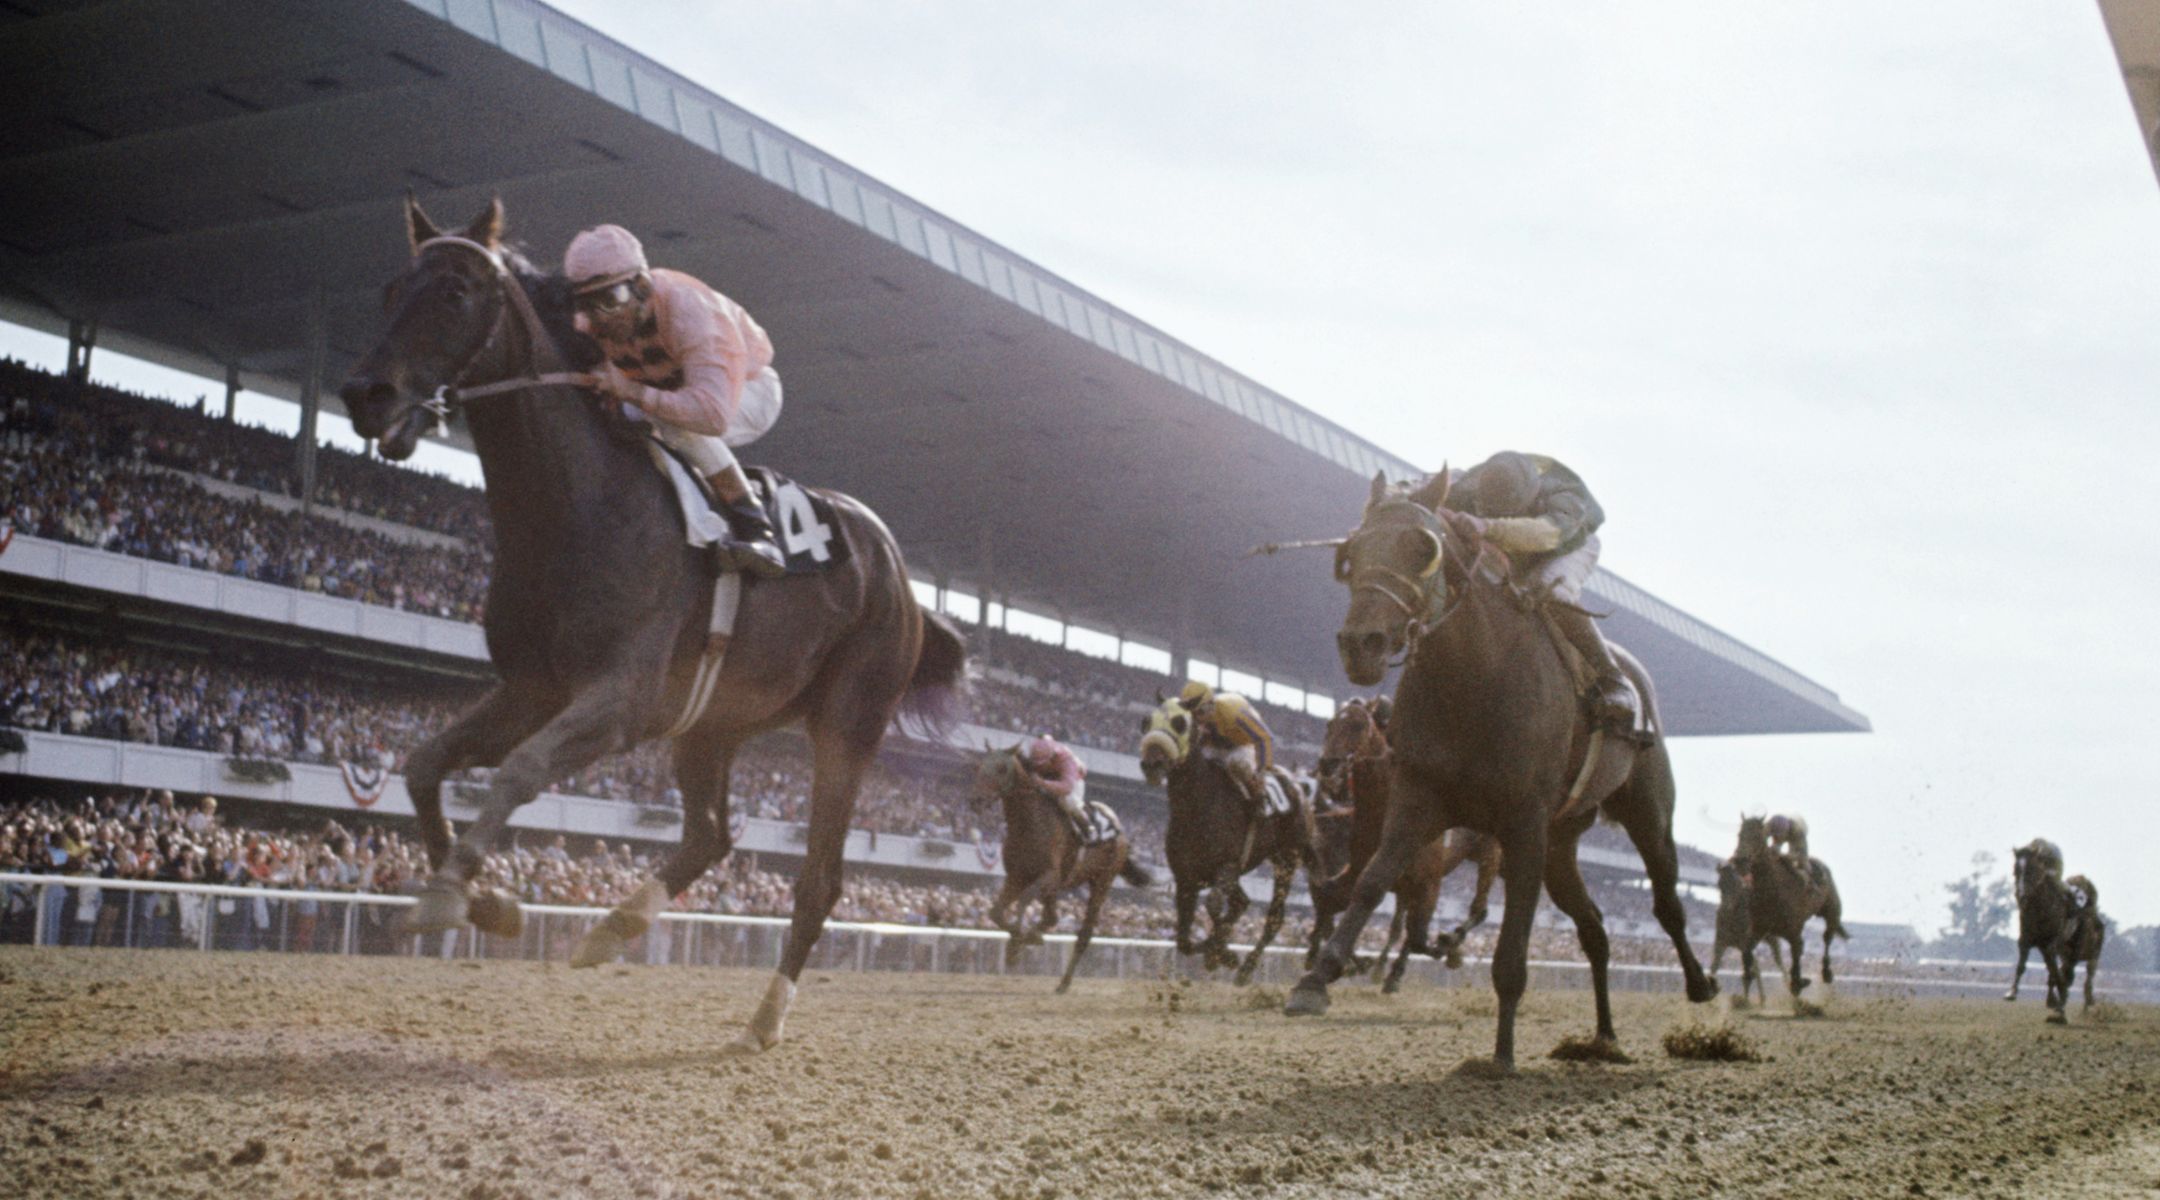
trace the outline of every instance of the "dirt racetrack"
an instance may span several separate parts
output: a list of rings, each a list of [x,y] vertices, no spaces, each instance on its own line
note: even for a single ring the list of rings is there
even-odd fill
[[[1542,1057],[1564,1036],[1588,1031],[1587,992],[1533,992],[1526,1005],[1521,1076],[1494,1082],[1455,1069],[1491,1045],[1490,993],[1419,988],[1385,999],[1368,986],[1338,985],[1330,1016],[1294,1023],[1279,1015],[1280,990],[1099,980],[1056,998],[1045,979],[807,972],[785,1045],[755,1060],[726,1060],[721,1050],[764,986],[761,973],[678,967],[611,967],[588,973],[526,963],[0,948],[0,1175],[10,1196],[786,1196],[1563,1195],[2118,1195],[2160,1191],[2160,1010],[2108,1004],[2062,1028],[2044,1026],[2037,1002],[1832,1000],[1826,1016],[1725,1015],[1768,1056],[1762,1063],[1681,1062],[1664,1055],[1660,1037],[1688,1015],[1675,997],[1616,996],[1627,1065],[1572,1065]]]

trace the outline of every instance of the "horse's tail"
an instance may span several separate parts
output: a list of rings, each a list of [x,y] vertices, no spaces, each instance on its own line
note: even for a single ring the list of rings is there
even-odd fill
[[[963,714],[967,685],[967,646],[955,626],[941,614],[923,611],[923,645],[900,710],[921,723],[933,734],[941,737],[957,727]]]
[[[1139,888],[1151,887],[1154,882],[1152,875],[1129,856],[1117,874],[1130,885]]]

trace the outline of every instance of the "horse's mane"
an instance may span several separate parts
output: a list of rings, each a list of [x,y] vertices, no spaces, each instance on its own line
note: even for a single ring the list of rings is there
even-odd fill
[[[502,242],[498,247],[503,262],[531,300],[542,323],[573,371],[588,371],[600,363],[605,356],[596,340],[575,328],[573,298],[568,280],[558,272],[543,271],[531,261],[522,245]]]

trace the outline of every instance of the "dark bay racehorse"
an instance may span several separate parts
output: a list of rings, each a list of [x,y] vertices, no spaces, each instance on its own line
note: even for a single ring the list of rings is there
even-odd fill
[[[1752,893],[1747,878],[1733,861],[1729,859],[1719,864],[1720,903],[1715,920],[1713,961],[1709,969],[1712,975],[1718,973],[1726,950],[1738,951],[1742,972],[1742,1002],[1747,999],[1752,987],[1758,1000],[1766,1003],[1757,957],[1751,941],[1752,909]],[[1760,940],[1777,941],[1774,935]],[[1782,953],[1773,945],[1773,955]]]
[[[1825,923],[1821,979],[1826,985],[1835,982],[1830,953],[1835,938],[1849,938],[1841,923],[1842,902],[1830,869],[1818,859],[1809,859],[1810,876],[1805,878],[1786,858],[1773,852],[1769,845],[1766,817],[1746,816],[1741,822],[1736,849],[1731,861],[1746,881],[1749,896],[1750,930],[1742,958],[1752,960],[1756,943],[1766,940],[1783,940],[1789,950],[1787,976],[1790,994],[1797,998],[1809,985],[1802,968],[1807,921],[1819,916]]]
[[[1507,899],[1491,972],[1499,1002],[1494,1066],[1513,1069],[1515,1014],[1526,983],[1528,942],[1541,883],[1575,924],[1596,995],[1596,1036],[1606,1046],[1615,1042],[1608,991],[1608,937],[1576,864],[1576,842],[1601,812],[1623,824],[1640,854],[1653,887],[1655,913],[1675,945],[1691,1001],[1707,1001],[1718,992],[1688,945],[1671,826],[1675,788],[1662,738],[1642,744],[1595,727],[1586,712],[1572,660],[1542,609],[1551,599],[1514,582],[1504,555],[1485,541],[1477,520],[1447,510],[1445,470],[1415,489],[1395,489],[1376,476],[1360,527],[1337,548],[1336,576],[1352,590],[1338,645],[1348,678],[1362,687],[1379,682],[1397,652],[1408,657],[1389,726],[1394,757],[1389,806],[1377,851],[1356,882],[1351,904],[1316,965],[1298,984],[1285,1007],[1291,1016],[1325,1012],[1328,983],[1338,977],[1377,902],[1423,848],[1450,827],[1464,826],[1495,837],[1501,848]],[[1656,700],[1645,671],[1615,648],[1652,718]]]
[[[1174,879],[1178,953],[1199,954],[1208,971],[1239,961],[1228,947],[1228,939],[1250,902],[1241,878],[1265,862],[1272,867],[1273,888],[1260,935],[1236,971],[1235,983],[1248,984],[1282,923],[1291,884],[1298,870],[1311,861],[1313,835],[1309,807],[1252,821],[1244,794],[1226,768],[1195,745],[1191,716],[1173,699],[1146,717],[1140,757],[1143,773],[1150,783],[1167,783],[1168,809],[1165,855]],[[1207,939],[1196,945],[1192,939],[1196,910],[1204,890],[1211,924]]]
[[[2048,973],[2046,1004],[2051,1022],[2062,1024],[2077,961],[2087,961],[2085,1006],[2092,1005],[2092,975],[2104,938],[2104,924],[2097,913],[2096,890],[2083,876],[2076,877],[2089,899],[2081,909],[2069,886],[2059,876],[2059,864],[2036,842],[2014,850],[2014,890],[2019,912],[2018,956],[2012,984],[2004,999],[2015,1001],[2031,949],[2038,948]]]
[[[1339,709],[1326,728],[1319,767],[1320,790],[1335,803],[1329,819],[1349,823],[1341,849],[1322,857],[1327,864],[1324,881],[1312,887],[1314,929],[1308,961],[1309,968],[1332,932],[1337,915],[1348,906],[1355,882],[1378,846],[1388,804],[1390,749],[1370,706],[1354,698]],[[1384,993],[1396,993],[1412,953],[1444,959],[1451,968],[1461,964],[1460,948],[1468,932],[1485,921],[1489,894],[1500,867],[1499,845],[1487,836],[1457,828],[1423,848],[1395,884],[1396,915],[1375,972],[1400,941],[1400,949],[1385,976]],[[1444,880],[1461,863],[1474,860],[1478,863],[1476,886],[1465,920],[1449,933],[1431,936],[1429,932]],[[1354,957],[1351,971],[1362,969]]]
[[[480,459],[496,546],[483,628],[500,682],[473,708],[410,754],[404,774],[433,872],[408,918],[408,931],[446,930],[470,921],[487,932],[514,933],[521,917],[506,896],[470,893],[470,884],[514,811],[545,786],[605,756],[671,731],[697,689],[714,697],[700,720],[674,739],[674,770],[685,801],[682,844],[665,865],[588,936],[573,965],[606,962],[728,851],[728,780],[735,749],[753,734],[801,720],[812,745],[815,772],[805,863],[795,885],[793,925],[779,969],[736,1048],[752,1053],[777,1044],[800,971],[841,891],[842,852],[863,774],[902,703],[938,722],[964,684],[965,646],[949,624],[918,609],[894,539],[870,509],[843,495],[824,492],[851,555],[825,572],[742,582],[734,635],[716,679],[698,684],[714,590],[708,551],[688,547],[678,502],[636,431],[598,406],[566,369],[596,360],[596,349],[572,329],[568,290],[560,278],[543,276],[500,242],[504,216],[498,200],[460,234],[444,235],[408,200],[412,260],[385,290],[388,330],[340,389],[356,430],[391,460],[407,458],[446,401],[461,404]],[[444,773],[470,766],[496,766],[481,816],[454,844],[438,796]]]
[[[1042,943],[1042,935],[1056,927],[1056,900],[1061,893],[1084,885],[1089,889],[1080,927],[1057,993],[1065,993],[1091,941],[1114,879],[1121,877],[1134,887],[1149,887],[1153,881],[1149,874],[1130,858],[1130,840],[1124,835],[1084,848],[1060,806],[1036,785],[1019,746],[1003,750],[988,750],[978,763],[974,796],[977,802],[1001,801],[1005,823],[1003,853],[1007,879],[993,901],[990,916],[995,925],[1008,932],[1007,962],[1013,962],[1024,945]],[[1039,901],[1042,917],[1033,931],[1025,927],[1027,908]]]

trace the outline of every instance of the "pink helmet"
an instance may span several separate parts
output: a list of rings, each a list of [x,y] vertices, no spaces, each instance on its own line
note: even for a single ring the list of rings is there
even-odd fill
[[[577,293],[593,291],[626,281],[647,270],[648,264],[640,242],[627,229],[611,224],[604,224],[580,232],[572,241],[565,253],[563,271]]]

